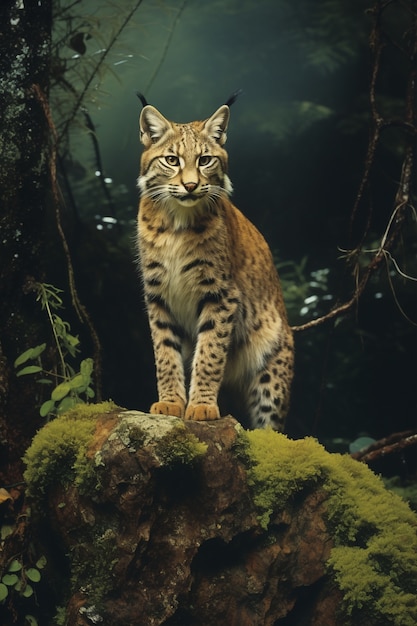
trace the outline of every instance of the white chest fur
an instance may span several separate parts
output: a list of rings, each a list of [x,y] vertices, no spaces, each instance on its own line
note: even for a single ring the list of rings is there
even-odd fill
[[[195,271],[183,271],[190,257],[187,253],[187,243],[182,235],[178,232],[166,237],[164,244],[160,249],[160,253],[159,262],[163,264],[164,268],[161,278],[161,295],[168,305],[173,315],[182,328],[192,337],[196,335],[197,319],[197,311],[198,305],[201,295]]]

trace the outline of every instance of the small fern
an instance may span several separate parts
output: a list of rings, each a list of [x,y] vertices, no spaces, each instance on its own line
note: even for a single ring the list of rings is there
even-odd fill
[[[93,360],[89,358],[82,360],[78,369],[72,367],[68,361],[68,357],[75,358],[79,350],[80,339],[71,333],[70,324],[59,316],[56,311],[63,308],[62,290],[50,284],[44,283],[36,283],[37,300],[47,315],[51,327],[58,356],[58,364],[57,371],[49,371],[43,366],[41,358],[47,347],[47,343],[43,343],[28,349],[15,359],[16,376],[35,375],[40,375],[36,382],[45,385],[54,385],[49,398],[40,407],[40,415],[49,419],[72,408],[77,404],[87,402],[95,396],[92,386]]]

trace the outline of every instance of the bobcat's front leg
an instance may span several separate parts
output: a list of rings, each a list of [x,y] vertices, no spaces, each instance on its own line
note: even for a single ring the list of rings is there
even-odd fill
[[[155,414],[173,415],[179,417],[183,417],[186,403],[186,394],[183,363],[181,353],[182,331],[174,322],[169,312],[161,303],[152,302],[148,303],[148,311],[154,350],[157,375],[158,402],[153,403],[150,409],[150,413]]]
[[[221,418],[218,406],[218,394],[223,378],[234,322],[235,313],[239,301],[236,293],[222,293],[221,294],[211,293],[203,297],[199,304],[200,315],[198,320],[197,341],[192,366],[189,397],[189,402],[185,412],[185,419],[196,420],[213,420]]]

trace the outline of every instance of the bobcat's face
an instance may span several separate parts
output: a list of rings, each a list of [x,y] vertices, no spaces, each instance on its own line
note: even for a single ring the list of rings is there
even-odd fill
[[[214,206],[219,197],[229,195],[232,191],[232,186],[227,174],[227,154],[222,146],[226,140],[226,130],[229,117],[229,110],[227,106],[222,107],[206,121],[186,124],[179,124],[168,121],[153,107],[148,105],[143,110],[140,118],[141,140],[145,147],[141,161],[141,172],[138,182],[142,197],[148,197],[167,211],[179,226],[184,226],[193,221],[193,211],[200,213]]]

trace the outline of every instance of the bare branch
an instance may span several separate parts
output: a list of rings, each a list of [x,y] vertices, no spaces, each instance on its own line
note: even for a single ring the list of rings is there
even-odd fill
[[[370,463],[376,460],[389,455],[402,452],[407,448],[414,446],[417,446],[417,432],[411,430],[393,434],[372,444],[364,449],[352,454],[352,458],[365,463]]]
[[[375,0],[375,4],[369,12],[373,17],[369,43],[372,54],[372,68],[370,85],[369,102],[371,117],[370,135],[365,160],[363,173],[350,217],[350,231],[369,184],[376,153],[383,131],[395,125],[404,130],[409,139],[405,148],[400,179],[394,201],[394,206],[380,244],[365,270],[359,276],[359,266],[356,262],[355,271],[357,277],[355,290],[349,300],[337,306],[325,315],[301,325],[293,326],[292,331],[307,330],[348,312],[357,304],[371,276],[387,258],[392,259],[396,268],[398,267],[393,258],[392,251],[405,220],[407,208],[412,207],[412,185],[415,168],[415,138],[417,130],[417,12],[406,5],[411,14],[410,41],[408,53],[410,66],[409,77],[405,97],[405,120],[384,119],[377,108],[376,86],[381,67],[381,55],[386,45],[383,35],[381,20],[386,7],[395,3],[399,0]],[[347,259],[358,258],[363,251],[363,243],[368,233],[371,221],[372,209],[371,204],[368,209],[367,221],[359,243],[355,249],[346,252]],[[403,276],[408,278],[404,273],[400,272]]]

